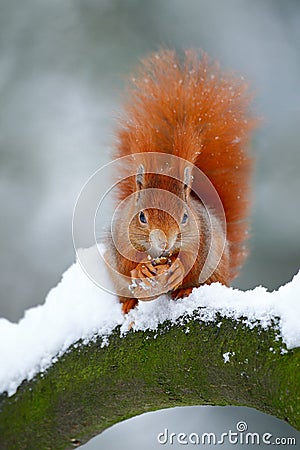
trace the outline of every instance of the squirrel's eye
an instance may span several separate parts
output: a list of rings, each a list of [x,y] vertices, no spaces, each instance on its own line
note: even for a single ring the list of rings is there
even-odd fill
[[[142,210],[139,214],[139,219],[141,223],[146,224],[147,222],[146,216],[145,215],[143,211]]]
[[[185,212],[182,218],[182,220],[181,224],[185,224],[187,222],[188,218],[188,214]]]

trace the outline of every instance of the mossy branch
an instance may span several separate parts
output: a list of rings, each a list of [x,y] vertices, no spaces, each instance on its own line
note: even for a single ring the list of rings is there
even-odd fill
[[[164,323],[157,332],[148,331],[130,332],[121,338],[119,328],[109,337],[109,345],[104,347],[101,337],[87,345],[81,344],[73,347],[45,372],[29,382],[24,382],[13,397],[0,396],[0,450],[43,449],[61,449],[74,448],[114,424],[130,417],[146,412],[169,407],[189,405],[246,405],[285,420],[300,431],[300,348],[284,352],[285,346],[277,336],[276,323],[266,330],[259,327],[249,328],[242,322],[219,317],[217,322],[207,323],[196,320],[181,320],[176,324]],[[224,354],[228,354],[229,361],[225,363]]]

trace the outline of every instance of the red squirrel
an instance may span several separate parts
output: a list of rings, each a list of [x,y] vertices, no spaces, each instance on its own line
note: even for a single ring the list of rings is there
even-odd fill
[[[250,185],[253,164],[249,151],[249,138],[257,122],[250,111],[251,97],[244,79],[222,71],[217,62],[211,62],[207,54],[187,50],[181,58],[172,50],[161,50],[142,61],[136,77],[132,79],[124,116],[120,120],[115,158],[121,158],[120,171],[117,175],[119,182],[116,187],[118,210],[113,217],[112,234],[105,257],[112,269],[112,278],[124,312],[128,312],[137,305],[139,300],[151,300],[163,293],[168,293],[175,299],[188,295],[193,288],[205,283],[220,282],[228,286],[236,276],[247,255],[246,243],[249,225],[248,221]],[[201,173],[209,182],[223,210],[218,209],[213,195],[206,192],[206,183],[202,182]]]

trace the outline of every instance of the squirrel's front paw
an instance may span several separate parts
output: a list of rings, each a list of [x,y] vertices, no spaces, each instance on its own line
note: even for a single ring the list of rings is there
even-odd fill
[[[132,281],[129,288],[135,297],[142,300],[151,300],[156,297],[157,284],[156,277],[158,273],[158,270],[155,265],[152,264],[152,262],[138,264],[136,268],[131,271],[131,277]]]
[[[167,292],[168,291],[172,291],[178,288],[182,283],[183,279],[185,275],[185,270],[183,265],[179,258],[176,258],[172,263],[168,271],[165,273],[166,277],[165,281],[168,288]]]
[[[158,264],[153,261],[145,263],[140,263],[135,269],[131,271],[132,283],[130,288],[136,298],[143,300],[150,300],[164,293],[174,290],[180,286],[184,277],[184,267],[180,260],[177,257],[173,262],[171,261],[165,264]]]

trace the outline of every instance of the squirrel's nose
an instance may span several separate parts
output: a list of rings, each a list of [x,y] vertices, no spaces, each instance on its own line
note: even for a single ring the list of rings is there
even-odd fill
[[[150,232],[150,243],[151,247],[149,251],[149,254],[154,258],[161,256],[162,253],[166,250],[168,243],[167,238],[165,234],[162,230],[158,229],[155,229]]]

